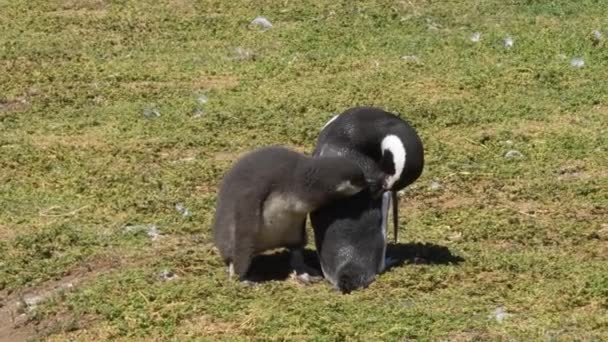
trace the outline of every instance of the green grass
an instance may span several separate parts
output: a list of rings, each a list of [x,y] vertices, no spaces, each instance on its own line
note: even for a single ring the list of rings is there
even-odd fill
[[[47,338],[105,339],[310,340],[608,340],[608,114],[608,53],[605,42],[593,44],[591,30],[600,29],[608,36],[608,2],[598,0],[428,1],[323,2],[319,1],[146,1],[70,0],[18,1],[0,0],[0,293],[5,308],[22,294],[38,292],[69,279],[75,283],[71,291],[60,291],[27,313],[28,323],[14,330]],[[405,264],[381,275],[371,287],[344,297],[325,283],[302,287],[291,280],[271,281],[252,289],[230,281],[209,238],[218,182],[240,153],[263,145],[280,144],[310,153],[321,126],[334,114],[357,105],[376,105],[399,113],[417,128],[425,145],[427,163],[422,177],[407,191],[402,202],[400,242],[420,247]],[[162,236],[154,241],[143,231],[126,231],[127,225],[156,225]],[[263,32],[247,26],[258,14],[268,17],[275,27]],[[433,263],[442,247],[465,261],[453,264]],[[162,282],[158,275],[164,268],[173,271],[178,278]],[[583,57],[586,66],[576,69],[569,64],[573,57]],[[236,58],[236,48],[251,50],[256,56]],[[504,49],[501,40],[509,34],[515,41],[512,49]],[[186,206],[191,214],[184,217],[174,209],[177,202]],[[499,323],[492,314],[501,307],[509,314]],[[507,160],[504,156],[512,148],[525,157]],[[144,109],[157,108],[160,117],[145,118]],[[469,41],[474,31],[482,33],[479,43]],[[208,104],[197,104],[199,94],[208,96]],[[431,190],[431,181],[438,181],[441,189]]]

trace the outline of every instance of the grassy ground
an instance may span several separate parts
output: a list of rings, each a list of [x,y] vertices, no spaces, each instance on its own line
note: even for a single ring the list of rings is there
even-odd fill
[[[513,0],[332,2],[310,1],[176,1],[72,0],[20,1],[0,0],[0,299],[0,339],[18,340],[30,335],[57,340],[154,339],[309,340],[608,340],[608,54],[603,38],[595,42],[591,31],[604,29],[608,40],[608,2],[599,0]],[[391,248],[407,262],[382,275],[370,288],[343,297],[326,283],[303,286],[290,279],[270,281],[251,289],[230,281],[209,239],[216,189],[222,175],[240,153],[262,145],[282,144],[310,153],[321,126],[335,113],[363,103],[399,112],[417,127],[426,146],[427,164],[421,179],[405,193],[401,211],[401,244]],[[265,15],[275,26],[263,32],[248,25],[257,15]],[[257,262],[286,271],[285,254]],[[572,67],[572,58],[583,58],[584,67]],[[519,151],[522,157],[504,158],[511,149]],[[512,48],[502,46],[507,35],[513,38]],[[470,40],[475,31],[481,33],[479,42]]]

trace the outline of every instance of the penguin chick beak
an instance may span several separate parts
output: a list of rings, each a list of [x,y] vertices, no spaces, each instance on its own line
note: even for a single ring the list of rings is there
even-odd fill
[[[367,182],[369,190],[372,196],[372,198],[377,199],[381,197],[385,191],[383,186],[382,184],[382,180],[372,179],[366,179]]]

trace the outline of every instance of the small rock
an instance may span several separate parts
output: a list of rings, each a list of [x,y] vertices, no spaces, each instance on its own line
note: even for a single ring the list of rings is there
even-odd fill
[[[124,227],[124,231],[128,233],[132,233],[145,232],[148,237],[152,240],[156,240],[160,237],[160,233],[158,230],[156,225],[152,224],[148,225],[128,225]]]
[[[437,191],[441,189],[442,187],[442,186],[438,181],[434,180],[430,183],[429,189],[433,191]]]
[[[196,100],[199,105],[205,105],[209,101],[207,96],[204,94],[199,94],[196,96]]]
[[[185,217],[189,216],[189,212],[188,208],[187,208],[181,203],[177,203],[175,206],[176,211],[184,217]]]
[[[402,56],[401,59],[407,62],[418,64],[422,64],[420,58],[414,55],[405,55],[407,56]]]
[[[522,158],[523,156],[524,155],[520,152],[516,150],[510,150],[505,154],[505,158],[509,159]]]
[[[205,111],[203,109],[199,108],[195,108],[192,112],[192,117],[194,118],[198,118],[202,117],[205,113]]]
[[[156,118],[160,117],[160,113],[157,108],[151,107],[146,107],[143,112],[144,117],[149,118]]]
[[[570,63],[572,67],[579,68],[583,67],[585,64],[584,60],[581,58],[573,58]]]
[[[462,237],[462,232],[454,232],[447,236],[449,241],[457,241],[461,239]]]
[[[264,31],[273,27],[272,23],[266,18],[261,16],[259,16],[252,20],[250,24],[251,26],[256,27]]]
[[[503,39],[503,47],[509,49],[513,47],[514,45],[514,41],[512,37],[508,36]]]
[[[427,22],[427,29],[433,31],[439,30],[440,27],[441,29],[441,25],[434,22],[427,18],[426,20]]]
[[[254,52],[252,50],[240,47],[236,47],[234,51],[234,55],[233,59],[240,61],[253,60],[257,59],[257,54]]]
[[[603,39],[603,35],[602,35],[601,31],[597,30],[593,30],[592,33],[592,37],[594,44],[595,45],[599,44],[602,40]]]
[[[170,281],[175,279],[178,277],[172,271],[168,270],[164,270],[160,272],[159,276],[162,281]]]
[[[481,34],[478,32],[473,33],[470,37],[470,40],[475,43],[480,41],[481,39]]]
[[[43,298],[45,297],[32,294],[31,295],[27,295],[23,296],[22,300],[28,310],[34,310],[37,306],[40,303],[45,299]]]
[[[149,226],[146,232],[148,236],[149,237],[153,240],[156,240],[160,235],[159,231],[157,229],[156,225],[152,225],[150,226]]]
[[[506,312],[505,308],[502,306],[497,308],[496,308],[490,316],[490,318],[492,318],[496,320],[496,321],[500,323],[504,321],[510,314]]]

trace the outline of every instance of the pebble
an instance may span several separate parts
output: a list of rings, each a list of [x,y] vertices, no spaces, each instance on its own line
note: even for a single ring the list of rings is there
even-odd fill
[[[507,153],[506,151],[505,158],[509,159],[520,158],[524,157],[522,156],[524,155],[520,152],[516,150],[509,150]]]
[[[266,18],[261,16],[259,16],[252,20],[251,25],[258,28],[262,30],[266,30],[272,28],[273,26],[271,22]]]
[[[175,206],[176,211],[184,217],[186,217],[190,215],[188,208],[187,208],[181,203],[177,203]]]
[[[581,58],[573,58],[570,63],[572,67],[579,68],[583,67],[585,64],[584,60]]]

